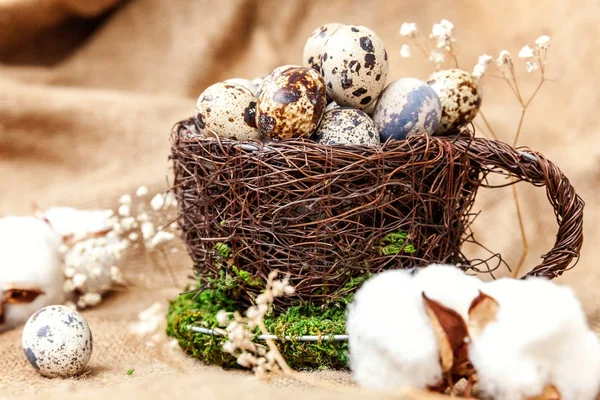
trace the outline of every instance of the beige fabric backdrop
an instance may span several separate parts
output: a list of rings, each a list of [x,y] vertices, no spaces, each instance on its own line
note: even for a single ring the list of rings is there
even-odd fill
[[[299,63],[304,39],[320,24],[333,21],[369,25],[385,40],[390,58],[390,80],[405,76],[426,77],[432,68],[416,53],[411,60],[400,59],[398,28],[403,21],[416,21],[425,31],[443,17],[455,22],[462,67],[470,70],[481,53],[496,55],[502,48],[516,53],[527,42],[547,33],[553,40],[549,60],[549,81],[527,115],[521,143],[541,152],[562,167],[586,202],[584,248],[580,265],[559,280],[574,285],[593,323],[600,319],[600,297],[595,294],[600,282],[600,269],[597,265],[599,157],[600,89],[600,2],[593,0],[541,2],[534,0],[496,2],[481,0],[444,1],[424,0],[385,1],[235,0],[129,0],[0,0],[0,215],[28,213],[34,201],[42,206],[69,205],[86,207],[115,206],[119,196],[145,183],[155,191],[167,188],[169,144],[166,137],[173,123],[193,113],[196,96],[210,83],[230,77],[256,77],[281,64]],[[21,355],[19,329],[0,336],[0,395],[38,395],[45,398],[55,390],[72,392],[79,398],[99,398],[123,387],[129,397],[170,397],[169,383],[180,389],[189,386],[189,395],[221,399],[240,394],[267,397],[296,396],[290,389],[272,389],[203,367],[176,354],[159,354],[123,335],[139,311],[178,292],[174,287],[159,291],[146,290],[114,295],[100,307],[85,313],[94,331],[96,345],[89,374],[77,380],[49,380],[38,377]],[[476,206],[484,211],[477,223],[477,234],[482,241],[514,263],[520,255],[521,247],[510,190],[481,192]],[[531,250],[526,264],[530,269],[553,243],[556,224],[543,190],[520,186]],[[487,78],[484,84],[483,109],[502,139],[509,141],[515,129],[519,110],[502,81]],[[525,91],[531,91],[537,81],[523,71],[519,77]],[[131,271],[149,267],[142,256],[127,264]],[[178,254],[170,263],[186,266],[186,257]],[[137,370],[131,377],[124,374],[129,367]],[[240,385],[249,385],[248,391],[238,392]]]

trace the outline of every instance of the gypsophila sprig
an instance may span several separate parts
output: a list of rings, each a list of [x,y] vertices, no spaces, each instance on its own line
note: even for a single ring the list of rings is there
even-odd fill
[[[534,57],[535,54],[533,48],[528,45],[522,47],[518,54],[518,57],[524,60],[528,60]]]
[[[551,43],[550,37],[545,35],[541,35],[535,42],[536,46],[543,50],[545,50],[549,48]]]
[[[434,24],[430,33],[427,37],[421,33],[414,22],[406,22],[401,25],[399,35],[411,41],[413,46],[419,49],[424,56],[439,70],[446,59],[447,54],[454,60],[455,65],[458,69],[458,61],[454,49],[455,38],[453,36],[454,25],[450,21],[443,19],[438,23]],[[403,44],[400,51],[401,57],[406,58],[411,57],[411,49],[407,44]]]
[[[265,377],[271,373],[291,373],[292,371],[283,358],[272,340],[267,340],[268,351],[263,345],[252,342],[256,328],[264,335],[269,334],[264,323],[264,317],[271,308],[275,298],[294,294],[294,289],[289,283],[289,276],[277,281],[278,272],[274,271],[269,274],[265,291],[255,298],[255,305],[248,308],[243,318],[239,312],[229,313],[222,310],[218,312],[216,318],[219,325],[226,326],[227,341],[222,344],[223,351],[234,355],[239,365],[253,370],[258,377]],[[233,320],[229,319],[233,314]]]
[[[406,22],[401,25],[401,27],[399,33],[402,36],[408,38],[415,38],[417,34],[417,28],[415,23],[411,22]]]
[[[484,74],[488,66],[491,62],[493,58],[490,56],[486,54],[483,55],[478,58],[478,62],[475,66],[473,70],[472,75],[477,78],[481,78]]]
[[[400,55],[402,58],[410,58],[411,56],[411,52],[410,47],[406,44],[404,44],[401,46]]]

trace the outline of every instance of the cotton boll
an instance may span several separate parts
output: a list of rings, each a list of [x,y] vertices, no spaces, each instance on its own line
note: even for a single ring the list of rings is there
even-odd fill
[[[476,277],[467,275],[460,269],[452,265],[438,264],[432,264],[424,268],[417,270],[413,284],[418,291],[426,293],[427,297],[440,303],[456,311],[466,320],[468,319],[468,311],[472,302],[478,295],[483,282]]]
[[[72,236],[74,240],[82,238],[91,233],[103,232],[112,228],[112,223],[111,218],[113,215],[113,210],[82,210],[66,207],[55,207],[47,210],[40,214],[40,217],[45,218],[54,230],[64,237]]]
[[[495,320],[487,324],[480,333],[474,337],[469,348],[470,359],[477,370],[482,390],[499,399],[509,399],[538,396],[547,385],[555,385],[564,400],[573,399],[581,400],[594,399],[600,385],[600,346],[596,337],[589,329],[583,311],[572,290],[541,278],[533,278],[526,280],[501,279],[484,285],[482,291],[496,300],[499,305]]]
[[[44,292],[28,303],[14,302],[3,306],[3,323],[0,319],[0,332],[25,323],[30,316],[42,307],[52,304],[61,303],[64,299],[60,249],[62,244],[61,236],[57,233],[43,220],[33,217],[8,217],[0,219],[0,304],[10,292],[11,289],[38,290]]]
[[[354,301],[348,307],[346,328],[349,335],[350,361],[353,377],[360,386],[377,389],[392,389],[404,385],[421,388],[438,383],[441,377],[441,370],[438,347],[431,323],[425,312],[420,293],[414,290],[410,273],[400,270],[381,273],[367,281],[356,294]]]

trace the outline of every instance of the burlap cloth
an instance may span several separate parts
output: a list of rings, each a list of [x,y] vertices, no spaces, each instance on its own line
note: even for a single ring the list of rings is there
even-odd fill
[[[600,3],[595,0],[545,2],[522,0],[508,2],[411,0],[391,1],[226,0],[222,1],[181,0],[0,0],[0,215],[30,213],[33,202],[43,206],[115,207],[119,196],[143,184],[155,191],[166,189],[169,176],[167,136],[172,124],[193,113],[196,96],[210,83],[230,77],[255,77],[266,73],[279,64],[299,63],[304,39],[317,25],[332,21],[361,24],[374,28],[386,43],[390,59],[389,81],[405,75],[425,78],[432,69],[414,49],[412,60],[400,59],[398,28],[403,21],[415,21],[425,30],[444,17],[455,23],[463,69],[471,69],[481,53],[496,55],[505,48],[516,54],[523,45],[545,33],[553,38],[548,65],[551,80],[529,110],[520,142],[544,153],[564,170],[587,203],[584,246],[581,264],[558,280],[575,286],[594,327],[600,314],[598,251],[598,213],[600,101],[600,24]],[[158,300],[164,302],[178,291],[143,254],[130,259],[125,266],[129,274],[144,274],[155,284],[112,295],[103,305],[84,313],[94,333],[95,347],[87,375],[74,380],[50,380],[39,377],[22,357],[19,329],[0,335],[0,396],[31,396],[35,398],[98,398],[115,396],[131,398],[335,398],[335,393],[318,389],[285,388],[289,381],[268,385],[239,374],[229,373],[201,365],[175,351],[152,349],[126,334],[139,312]],[[510,190],[481,191],[476,208],[485,210],[476,223],[479,238],[514,264],[522,248]],[[553,243],[556,224],[542,189],[536,189],[519,185],[530,249],[527,265],[529,269]],[[484,111],[502,139],[509,141],[517,123],[519,108],[502,80],[488,77],[484,84]],[[180,275],[190,264],[183,253],[170,256],[168,264],[179,266]],[[530,92],[538,81],[524,72],[520,73],[523,91]],[[325,378],[349,382],[347,374],[330,372]]]

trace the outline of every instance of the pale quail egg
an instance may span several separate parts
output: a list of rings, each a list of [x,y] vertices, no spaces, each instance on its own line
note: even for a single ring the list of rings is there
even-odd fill
[[[380,144],[380,140],[379,135],[372,120],[367,114],[360,110],[344,107],[338,107],[326,112],[316,133],[317,143],[328,145],[337,144],[360,145],[375,146]]]
[[[373,119],[383,142],[390,138],[398,140],[402,140],[411,135],[421,133],[432,134],[438,128],[442,112],[440,101],[436,93],[427,83],[415,78],[403,78],[392,82],[386,87],[380,96],[373,114]]]
[[[268,137],[274,139],[283,139],[295,137],[306,137],[311,135],[317,127],[323,114],[326,104],[325,88],[322,77],[313,69],[304,67],[295,67],[281,71],[264,86],[257,107],[257,124],[261,132]]]
[[[383,41],[372,31],[365,26],[343,26],[335,32],[327,41],[322,52],[322,63],[321,67],[327,89],[327,94],[337,103],[341,106],[348,106],[360,109],[366,109],[375,101],[384,88],[388,71],[388,60]]]
[[[303,62],[304,66],[312,68],[321,73],[321,54],[324,45],[331,35],[345,25],[337,23],[328,23],[314,30],[306,41],[303,52]]]
[[[435,72],[430,75],[428,83],[436,92],[440,100],[442,108],[442,115],[440,125],[435,134],[442,134],[459,128],[472,121],[477,114],[481,104],[481,92],[476,79],[469,73],[463,70],[457,69],[449,69]]]
[[[333,101],[332,101],[328,103],[325,109],[325,112],[329,111],[333,109],[341,107],[338,104]]]
[[[256,118],[255,120],[257,99],[248,89],[238,84],[221,82],[209,86],[199,97],[196,106],[198,126],[202,129],[206,129],[215,133],[220,137],[241,140],[259,139],[261,137],[256,125]]]
[[[262,83],[262,81],[250,80],[242,78],[233,78],[222,81],[225,83],[237,84],[242,86],[248,89],[253,95],[258,96],[259,92],[260,86]]]
[[[88,325],[81,315],[76,311],[68,307],[60,305],[51,305],[41,309],[31,316],[23,328],[22,337],[22,346],[26,357],[33,367],[42,375],[48,377],[70,377],[83,371],[92,354],[92,334]]]

